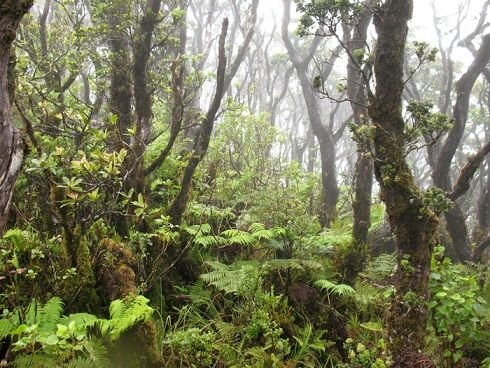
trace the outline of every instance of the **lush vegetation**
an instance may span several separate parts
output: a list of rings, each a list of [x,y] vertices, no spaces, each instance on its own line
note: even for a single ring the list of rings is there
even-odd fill
[[[490,163],[487,151],[479,148],[490,138],[487,58],[470,87],[467,117],[461,122],[457,109],[464,94],[444,72],[453,49],[432,49],[427,42],[415,41],[406,48],[406,93],[417,101],[406,104],[405,124],[394,139],[401,160],[386,164],[379,142],[380,126],[365,108],[375,97],[371,71],[375,63],[367,34],[359,47],[349,46],[358,42],[364,17],[379,26],[380,6],[374,1],[296,1],[302,16],[298,31],[304,38],[288,33],[288,19],[283,20],[282,36],[288,53],[274,44],[275,30],[266,30],[258,16],[258,1],[109,1],[47,0],[36,3],[20,24],[10,57],[8,78],[13,120],[23,136],[23,163],[5,217],[0,211],[0,360],[8,367],[334,367],[357,368],[418,367],[490,367],[490,271],[486,265],[485,250],[490,229]],[[399,306],[404,312],[425,315],[421,328],[423,350],[402,355],[394,348],[394,320]],[[321,51],[338,47],[329,61],[333,66],[340,52],[350,59],[348,70],[365,73],[354,84],[336,85],[337,69],[326,74],[314,68],[313,55]],[[428,258],[420,260],[400,239],[407,213],[420,221],[412,228],[418,235],[434,224],[437,234],[423,238]],[[453,170],[441,174],[439,168],[454,135],[462,131]],[[403,281],[417,278],[424,261],[428,268],[426,288],[399,292]],[[477,61],[486,45],[483,22],[468,43],[478,40]],[[466,238],[455,237],[450,224],[459,213]],[[451,62],[451,71],[462,78],[470,73],[466,65]],[[407,182],[411,198],[391,196]],[[380,188],[361,187],[373,178],[373,161]],[[365,109],[350,105],[352,88]],[[223,13],[232,14],[232,21],[217,22]],[[319,95],[335,101],[334,107],[324,105]],[[431,101],[447,90],[448,101]],[[415,210],[398,215],[408,202]],[[319,126],[313,122],[316,116],[326,116]],[[310,37],[319,26],[323,37]],[[8,13],[0,3],[0,19]]]

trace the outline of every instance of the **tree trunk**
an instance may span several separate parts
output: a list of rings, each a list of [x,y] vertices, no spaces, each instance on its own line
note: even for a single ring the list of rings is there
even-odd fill
[[[371,199],[373,180],[373,167],[372,160],[366,157],[364,152],[359,149],[355,168],[354,199],[352,204],[353,214],[353,242],[351,252],[346,262],[345,282],[352,283],[364,266],[367,254],[367,241],[369,228],[371,223],[370,219],[371,211]],[[349,57],[347,68],[347,93],[350,100],[353,113],[354,123],[359,126],[369,123],[365,118],[368,110],[364,107],[367,103],[366,98],[366,85],[363,76],[364,72],[353,57]],[[356,50],[365,50],[367,33],[367,29],[370,23],[372,16],[371,9],[372,1],[368,0],[365,8],[354,26],[353,36],[348,45],[349,49],[348,51],[349,55],[353,56]]]
[[[18,129],[14,126],[12,117],[11,106],[11,102],[9,96],[7,76],[12,44],[15,39],[17,29],[22,18],[29,10],[33,3],[33,0],[5,0],[0,2],[0,154],[0,235],[5,229],[13,191],[16,180],[21,168],[23,160],[23,147],[21,135]]]
[[[398,253],[398,266],[395,276],[395,292],[387,319],[387,328],[389,336],[389,348],[397,361],[406,353],[420,351],[424,346],[428,314],[428,285],[432,252],[437,240],[437,232],[438,220],[436,215],[424,207],[420,190],[415,184],[413,176],[405,159],[404,122],[402,114],[402,95],[404,87],[403,65],[406,39],[408,28],[407,24],[412,15],[413,0],[393,0],[386,2],[375,16],[375,24],[378,37],[374,67],[376,82],[375,95],[371,97],[368,112],[376,128],[374,140],[375,158],[375,175],[381,190],[381,198],[385,203],[390,225],[394,232]]]
[[[150,132],[152,115],[152,97],[149,85],[148,72],[148,68],[152,47],[153,36],[156,25],[159,21],[159,12],[161,4],[161,0],[147,0],[145,8],[145,12],[141,19],[138,33],[135,38],[137,40],[133,46],[133,76],[134,90],[135,112],[135,133],[131,140],[131,165],[128,180],[128,184],[134,189],[136,193],[144,193],[145,177],[144,170],[144,156]]]
[[[253,0],[251,6],[251,13],[250,26],[244,40],[227,72],[227,62],[225,46],[225,41],[228,28],[228,18],[223,21],[221,34],[219,40],[219,47],[216,90],[207,112],[203,119],[199,131],[194,140],[191,156],[185,169],[181,184],[181,189],[172,203],[168,212],[171,218],[172,224],[180,224],[189,199],[193,176],[197,167],[207,152],[217,114],[223,98],[240,66],[244,59],[255,30],[259,0]]]
[[[459,147],[465,128],[469,110],[469,102],[472,90],[477,78],[483,71],[490,59],[490,35],[484,35],[480,48],[476,54],[473,62],[456,84],[456,100],[453,110],[453,115],[454,123],[439,153],[436,164],[433,170],[433,177],[434,185],[442,189],[447,192],[451,190],[452,185],[450,175],[451,164],[457,149]],[[469,248],[469,238],[464,216],[456,201],[454,207],[445,214],[447,222],[447,229],[451,237],[454,249],[460,261],[468,261],[471,257],[471,252]]]
[[[318,100],[314,93],[312,84],[307,74],[307,70],[313,55],[319,43],[318,39],[314,40],[307,56],[302,59],[298,51],[289,38],[288,27],[290,20],[290,14],[291,0],[283,0],[284,8],[284,12],[282,24],[282,38],[297,74],[299,79],[308,114],[310,125],[313,133],[317,138],[319,143],[321,164],[321,181],[322,185],[321,196],[321,202],[319,212],[319,217],[320,225],[324,228],[329,227],[336,216],[336,207],[339,195],[339,191],[337,183],[335,162],[336,156],[335,145],[332,131],[327,126],[323,124]],[[337,56],[333,55],[328,65],[332,65]]]
[[[189,195],[193,176],[196,168],[206,153],[208,148],[215,119],[223,97],[226,90],[225,78],[227,59],[225,53],[225,43],[228,26],[228,19],[224,18],[219,43],[219,48],[216,90],[209,109],[202,123],[200,132],[195,139],[192,154],[185,169],[181,184],[181,189],[172,203],[168,213],[173,224],[180,224],[189,199]]]

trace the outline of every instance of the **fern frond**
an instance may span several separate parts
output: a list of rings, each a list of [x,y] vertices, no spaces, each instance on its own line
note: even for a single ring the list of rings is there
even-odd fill
[[[109,307],[109,312],[111,319],[116,319],[121,318],[125,311],[125,306],[122,300],[121,299],[117,299],[117,300],[112,301]]]
[[[27,311],[25,315],[25,319],[24,323],[28,325],[32,325],[36,324],[39,320],[40,305],[38,301],[34,299],[35,300],[32,300],[28,307]]]
[[[301,271],[305,271],[299,260],[295,259],[275,259],[265,262],[263,266],[266,271],[270,272],[290,270]]]
[[[224,242],[224,238],[218,236],[210,235],[205,235],[203,236],[196,236],[196,237],[193,241],[194,244],[199,245],[205,248],[210,248],[208,247],[216,246]]]
[[[55,356],[50,356],[46,354],[41,354],[20,354],[15,357],[13,362],[13,366],[17,368],[40,368],[55,367],[60,366],[57,364],[57,360]]]
[[[11,332],[17,325],[13,323],[10,319],[6,319],[6,318],[0,320],[0,340],[2,340],[10,334]]]
[[[265,230],[266,228],[264,224],[260,223],[252,223],[249,227],[249,232],[254,233],[259,232],[257,231]]]
[[[199,224],[187,226],[183,227],[183,228],[189,235],[194,236],[200,236],[207,235],[211,233],[212,229],[210,225],[206,223],[202,223],[204,224]]]
[[[273,239],[276,235],[276,233],[272,230],[267,229],[263,229],[252,233],[252,235],[255,239],[260,240],[269,240]]]
[[[355,290],[350,286],[345,284],[336,284],[328,280],[327,280],[321,279],[323,280],[318,280],[313,284],[317,287],[328,292],[329,293],[335,294],[339,296],[346,296],[355,294]]]
[[[84,346],[85,359],[83,360],[91,364],[89,368],[97,367],[104,368],[110,366],[110,361],[108,356],[108,352],[106,346],[100,340],[92,339],[87,341],[87,342]],[[83,368],[77,365],[76,368]]]
[[[217,261],[208,261],[204,262],[205,265],[210,267],[213,271],[224,271],[222,272],[228,271],[231,269],[230,266],[227,265]]]
[[[374,280],[380,280],[384,279],[389,276],[393,273],[396,265],[397,264],[396,259],[396,254],[394,253],[392,254],[383,254],[373,259],[368,265],[363,275],[368,278]]]
[[[255,244],[257,240],[250,233],[236,229],[230,229],[222,232],[221,235],[226,238],[229,243],[231,244],[235,244],[245,246],[247,246]]]
[[[64,307],[63,301],[58,297],[53,297],[47,301],[45,305],[40,308],[39,313],[39,329],[41,333],[48,333],[56,331],[56,326],[59,322],[62,316],[63,311]]]
[[[112,340],[117,340],[121,334],[137,324],[146,322],[151,318],[155,310],[148,305],[149,300],[143,296],[139,295],[139,296],[127,298],[122,300],[116,300],[112,302],[109,308],[111,319],[107,320],[101,319],[97,320],[100,330],[103,335],[109,335]]]
[[[75,322],[76,325],[81,327],[86,328],[94,326],[98,318],[94,315],[87,313],[74,313],[76,314],[71,314],[68,316],[62,317],[59,322],[61,324],[68,326],[71,322]]]
[[[241,288],[252,280],[257,278],[257,267],[247,265],[243,265],[238,269],[234,270],[229,267],[218,262],[213,262],[215,266],[219,268],[207,273],[203,274],[200,276],[203,281],[215,287],[219,290],[223,290],[227,293],[237,293]]]

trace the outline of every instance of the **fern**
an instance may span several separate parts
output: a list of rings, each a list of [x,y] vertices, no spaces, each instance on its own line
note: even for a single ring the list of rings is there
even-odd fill
[[[13,362],[13,366],[17,368],[40,368],[55,367],[59,367],[56,357],[40,353],[42,354],[21,354],[16,356]]]
[[[389,276],[393,273],[396,265],[396,254],[395,253],[391,254],[383,254],[378,257],[374,258],[369,264],[363,274],[366,277],[373,280],[380,280],[384,279]]]
[[[219,290],[223,290],[227,293],[238,293],[243,289],[252,284],[258,279],[258,271],[257,267],[248,264],[240,265],[240,268],[234,269],[228,266],[218,262],[206,262],[206,264],[212,268],[212,271],[205,273],[200,276],[203,281],[215,287]]]
[[[206,235],[202,236],[196,236],[196,237],[193,241],[194,244],[199,245],[205,248],[209,248],[215,246],[216,246],[224,242],[225,239],[221,237],[212,235]]]
[[[350,286],[345,284],[336,284],[328,280],[321,279],[323,280],[318,280],[313,284],[317,287],[328,292],[330,294],[334,294],[341,297],[343,296],[347,296],[355,294],[355,290]]]
[[[231,244],[235,244],[243,246],[248,246],[253,245],[257,243],[257,239],[251,234],[247,232],[236,229],[230,229],[222,232],[221,235],[226,238],[227,242]]]
[[[194,225],[189,226],[185,226],[184,229],[189,235],[194,236],[200,236],[207,235],[211,233],[212,229],[210,225],[206,223]]]
[[[111,303],[109,310],[111,318],[108,320],[101,319],[97,320],[102,335],[106,335],[110,336],[112,340],[117,340],[124,332],[138,324],[146,322],[152,317],[154,310],[148,304],[149,300],[143,296],[137,296],[135,297],[128,298],[121,300],[116,300]]]
[[[62,316],[64,305],[62,301],[59,297],[53,297],[47,301],[45,305],[39,308],[38,317],[39,315],[39,330],[41,334],[51,333],[56,331],[56,326],[59,322]]]
[[[68,315],[70,316],[65,316],[60,319],[59,323],[64,325],[68,325],[73,322],[78,326],[82,326],[82,327],[86,328],[94,326],[98,319],[95,315],[90,314],[86,313],[77,313],[73,314]]]

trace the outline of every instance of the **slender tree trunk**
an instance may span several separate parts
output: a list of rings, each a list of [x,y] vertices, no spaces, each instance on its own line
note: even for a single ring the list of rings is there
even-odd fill
[[[332,131],[323,123],[317,97],[315,95],[312,84],[307,74],[307,70],[313,55],[319,43],[318,39],[314,40],[307,56],[302,59],[298,51],[294,46],[289,37],[288,28],[290,21],[290,14],[291,0],[283,0],[284,10],[282,25],[282,38],[297,74],[299,79],[308,114],[309,121],[313,133],[317,138],[319,143],[321,164],[321,181],[322,185],[319,215],[320,225],[324,228],[329,227],[336,216],[336,207],[339,195],[339,191],[337,183],[335,161],[336,157],[335,144]],[[331,65],[335,61],[336,57],[334,54],[331,60]]]
[[[193,149],[188,163],[185,169],[181,184],[181,189],[172,203],[168,212],[171,218],[172,224],[180,224],[189,199],[192,183],[192,179],[195,171],[198,165],[207,152],[217,114],[223,98],[246,55],[247,50],[254,34],[259,0],[253,0],[250,6],[251,12],[250,26],[245,37],[242,45],[238,50],[234,60],[230,65],[227,72],[227,62],[225,46],[225,41],[228,29],[228,18],[223,21],[221,34],[219,40],[219,47],[216,90],[208,110],[201,123],[200,130],[194,139]]]
[[[412,16],[413,0],[392,0],[386,2],[375,16],[375,23],[378,37],[374,67],[376,82],[375,95],[370,97],[369,114],[375,126],[374,148],[375,152],[375,175],[381,190],[381,198],[385,202],[390,224],[395,236],[398,253],[398,266],[395,276],[395,292],[387,319],[389,339],[389,347],[397,361],[406,353],[421,351],[424,346],[428,314],[428,286],[431,255],[437,240],[437,232],[438,220],[436,215],[424,207],[420,190],[415,184],[413,176],[405,159],[404,122],[402,114],[402,95],[404,87],[404,78],[403,71],[405,46],[408,29],[408,22]]]
[[[219,43],[219,48],[216,89],[213,100],[207,113],[202,123],[201,130],[195,139],[192,155],[185,169],[181,184],[181,189],[169,208],[169,214],[174,224],[180,224],[186,207],[188,202],[192,179],[196,168],[206,153],[208,148],[215,119],[223,97],[226,91],[225,79],[227,59],[225,53],[225,43],[228,27],[228,19],[224,18]]]
[[[353,238],[352,251],[346,262],[345,282],[352,283],[365,264],[367,253],[367,241],[369,228],[371,224],[371,199],[373,180],[373,162],[359,148],[355,167],[354,198],[352,206],[353,212]],[[367,110],[364,106],[367,104],[366,93],[366,87],[363,76],[364,72],[353,57],[349,57],[347,68],[347,93],[350,100],[353,113],[354,122],[358,127],[369,123],[367,119]],[[370,23],[372,16],[371,11],[372,1],[368,0],[365,8],[354,26],[353,36],[349,43],[349,54],[353,56],[356,50],[364,50],[366,45],[367,29]]]
[[[0,235],[5,230],[13,191],[16,180],[21,168],[23,160],[23,147],[21,135],[18,129],[14,126],[12,117],[10,97],[7,78],[12,45],[15,39],[17,29],[22,18],[29,10],[33,3],[33,0],[5,0],[0,2]]]
[[[454,124],[450,131],[446,140],[442,146],[432,175],[435,186],[439,187],[445,191],[450,191],[452,186],[450,175],[451,164],[457,149],[459,147],[465,128],[469,110],[469,101],[473,87],[478,77],[483,71],[490,59],[490,35],[485,35],[479,50],[476,52],[474,61],[460,79],[456,82],[456,92],[457,96],[453,111]],[[459,203],[455,202],[454,207],[445,213],[447,225],[446,227],[451,237],[456,254],[460,261],[466,261],[471,259],[471,252],[469,248],[469,238],[464,215],[459,207]]]

